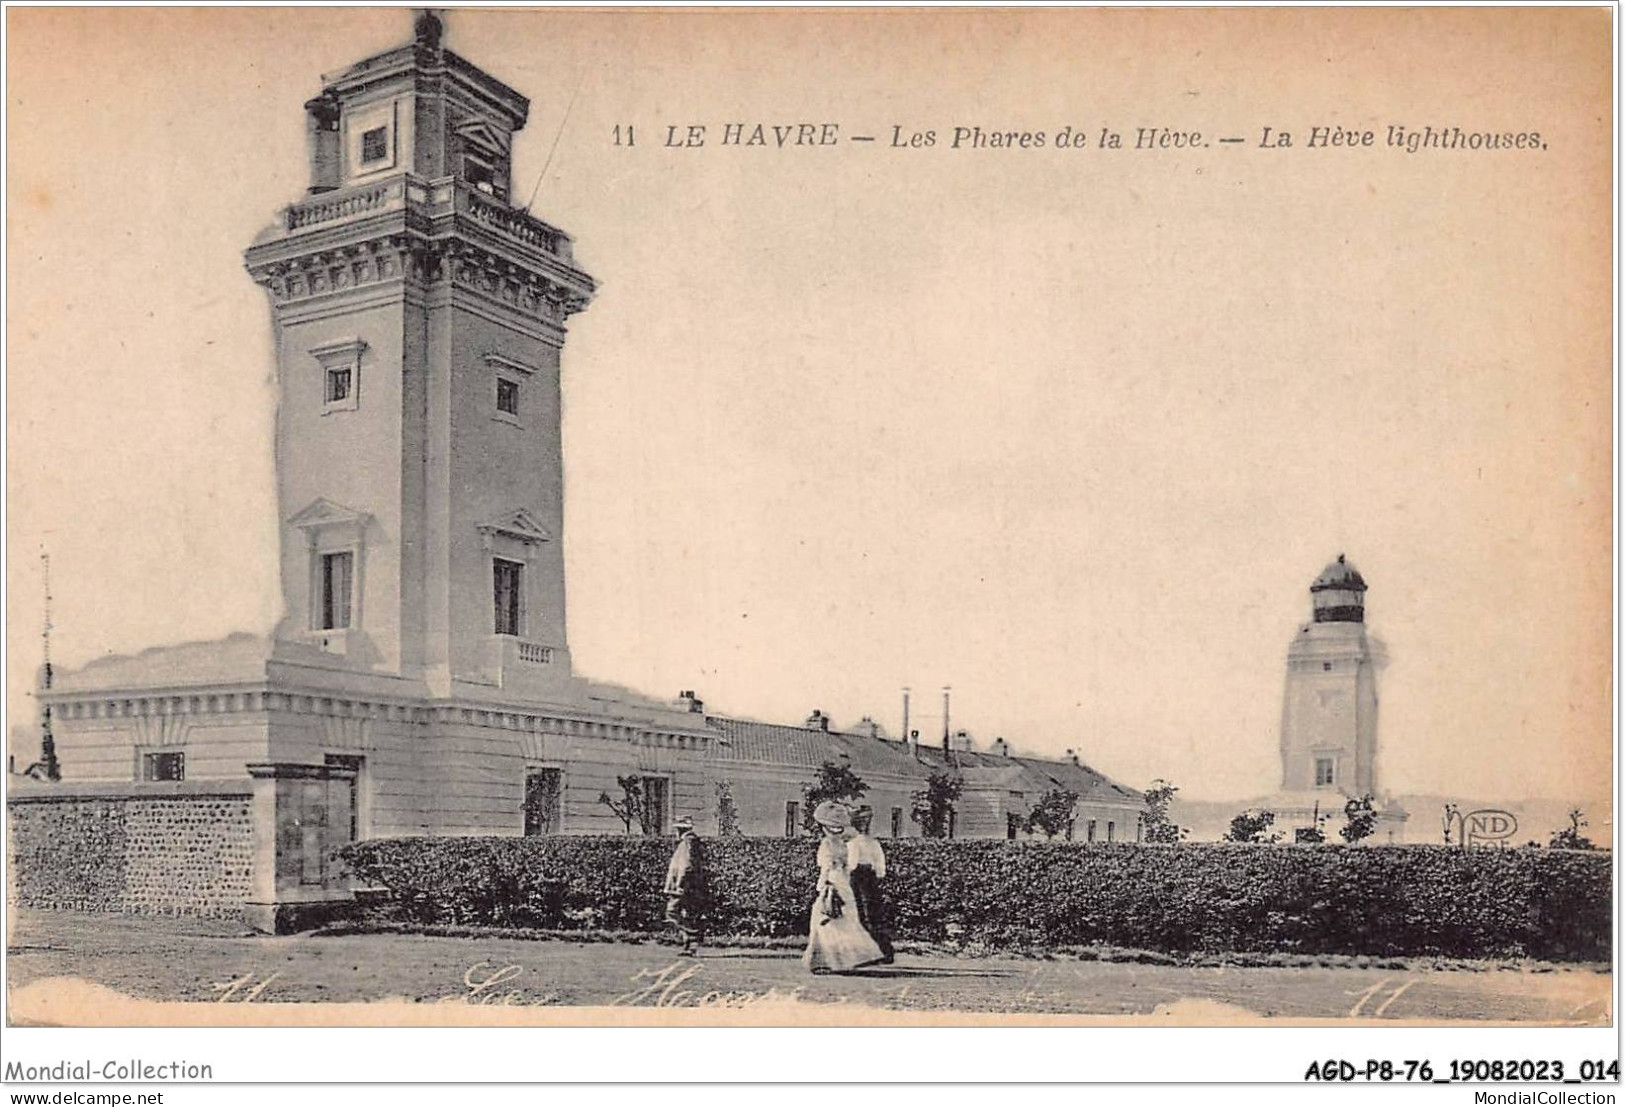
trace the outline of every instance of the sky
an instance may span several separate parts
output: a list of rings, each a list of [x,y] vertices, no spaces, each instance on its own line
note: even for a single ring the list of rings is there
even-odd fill
[[[1252,798],[1274,789],[1285,648],[1309,612],[1309,581],[1341,552],[1368,580],[1369,627],[1391,657],[1380,677],[1381,786],[1388,792],[1588,800],[1609,791],[1611,646],[1608,13],[1464,9],[1430,12],[450,13],[446,45],[532,98],[530,124],[515,140],[515,194],[569,233],[601,292],[570,324],[563,371],[569,635],[577,672],[667,698],[692,688],[716,711],[794,723],[819,707],[844,726],[870,715],[897,734],[904,685],[923,735],[940,733],[940,688],[952,685],[954,727],[1040,755],[1075,748],[1094,766],[1135,787],[1165,777],[1196,799]],[[57,663],[272,627],[280,613],[271,440],[276,405],[267,299],[242,271],[241,250],[307,184],[302,105],[328,73],[410,37],[409,15],[388,9],[10,10],[7,499],[8,730],[31,723],[43,611],[39,552],[50,550]],[[1540,134],[1542,150],[1404,152],[1383,145],[1388,124]],[[773,149],[718,146],[724,123],[831,123],[876,143]],[[1148,151],[1095,149],[1101,128],[1201,130],[1210,145]],[[1046,132],[1044,148],[951,148],[954,127]],[[1373,130],[1373,148],[1305,149],[1311,126]],[[708,126],[706,147],[666,148],[666,127]],[[1295,149],[1261,148],[1263,127],[1295,133]],[[937,135],[927,147],[894,147],[893,131]],[[1055,148],[1064,126],[1090,136],[1084,150]]]

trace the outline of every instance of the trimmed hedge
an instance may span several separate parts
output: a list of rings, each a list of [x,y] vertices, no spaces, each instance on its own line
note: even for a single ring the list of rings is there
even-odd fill
[[[1283,847],[1236,845],[1149,846],[912,840],[885,841],[888,858],[887,898],[898,938],[1012,950],[1101,944],[1164,951],[1232,951],[1604,961],[1611,955],[1611,853],[1527,849],[1465,850],[1439,846]],[[341,851],[358,883],[385,890],[373,909],[386,920],[424,924],[658,932],[664,928],[662,885],[672,841],[639,837],[393,838],[357,843]],[[711,891],[708,928],[712,933],[773,938],[805,933],[815,881],[815,842],[807,839],[728,838],[704,840]]]

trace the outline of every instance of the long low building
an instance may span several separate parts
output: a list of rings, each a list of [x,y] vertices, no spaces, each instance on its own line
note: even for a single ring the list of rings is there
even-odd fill
[[[1025,839],[1039,835],[1026,829],[1032,805],[1049,792],[1069,792],[1077,797],[1068,837],[1093,841],[1137,841],[1144,797],[1082,764],[1075,756],[1062,761],[1013,756],[1008,743],[998,738],[988,751],[975,751],[964,731],[951,738],[947,749],[892,740],[868,720],[853,732],[833,731],[825,714],[815,710],[801,726],[788,726],[710,715],[705,720],[718,736],[711,748],[714,780],[727,783],[744,833],[755,835],[805,833],[805,787],[814,781],[824,763],[847,767],[869,787],[858,802],[873,811],[873,832],[880,837],[917,837],[923,833],[913,818],[914,796],[924,790],[932,773],[947,773],[961,779],[963,790],[951,810],[948,833],[955,837]]]
[[[381,681],[364,693],[341,675],[263,658],[274,644],[244,636],[221,642],[151,651],[133,658],[109,658],[62,677],[48,695],[63,792],[80,785],[136,784],[154,795],[181,783],[245,781],[253,765],[273,763],[336,771],[350,838],[426,835],[668,833],[677,817],[689,817],[703,834],[720,833],[723,794],[733,803],[739,833],[755,836],[806,833],[806,794],[825,764],[849,768],[867,787],[859,802],[874,811],[874,833],[887,838],[921,836],[912,808],[933,773],[948,773],[963,785],[948,822],[953,837],[1026,839],[1032,806],[1051,791],[1077,796],[1070,836],[1082,841],[1138,841],[1142,796],[1071,757],[1055,760],[1016,755],[1002,737],[980,751],[963,730],[943,746],[896,741],[870,721],[844,732],[816,709],[801,725],[781,725],[711,713],[689,692],[670,702],[642,701],[626,691],[573,679],[574,702],[543,705],[435,701],[406,681]],[[639,805],[624,818],[626,781],[633,781]]]

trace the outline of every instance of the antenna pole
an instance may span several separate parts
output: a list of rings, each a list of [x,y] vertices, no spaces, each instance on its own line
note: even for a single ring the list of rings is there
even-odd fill
[[[538,195],[556,151],[582,83],[585,77],[585,69],[583,69],[572,92],[548,153],[531,194],[522,211],[528,215]]]
[[[52,627],[51,614],[50,565],[48,552],[42,551],[41,558],[44,583],[44,621],[43,630],[44,662],[42,678],[42,690],[49,692],[53,682],[53,672],[50,651],[50,639]],[[61,781],[60,767],[56,752],[52,727],[51,705],[47,701],[43,706],[41,728],[41,759],[38,765],[47,780],[54,782]]]

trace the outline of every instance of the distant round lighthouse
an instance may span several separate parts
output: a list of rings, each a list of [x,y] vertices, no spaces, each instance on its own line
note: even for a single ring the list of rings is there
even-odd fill
[[[1352,563],[1341,553],[1309,585],[1313,620],[1301,626],[1289,648],[1280,734],[1282,777],[1277,815],[1284,827],[1313,827],[1316,814],[1332,816],[1326,826],[1333,841],[1347,799],[1372,794],[1382,815],[1375,841],[1397,840],[1405,813],[1382,801],[1377,779],[1378,725],[1377,673],[1387,660],[1380,643],[1368,637],[1365,623],[1367,583]]]
[[[1364,594],[1368,587],[1359,572],[1347,562],[1344,554],[1339,554],[1335,562],[1327,566],[1310,586],[1315,623],[1343,622],[1364,623]]]

